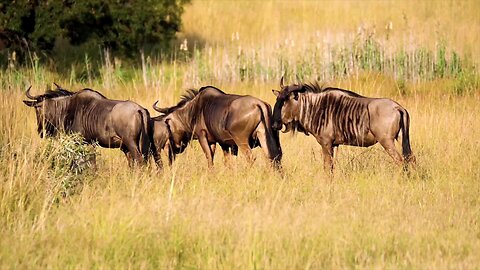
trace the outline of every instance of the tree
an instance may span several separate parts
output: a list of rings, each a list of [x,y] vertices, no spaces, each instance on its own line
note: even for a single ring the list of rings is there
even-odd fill
[[[58,4],[50,4],[46,1],[17,0],[11,1],[5,0],[1,0],[0,5],[0,32],[7,33],[15,33],[18,37],[22,38],[30,44],[39,49],[48,51],[53,49],[55,40],[59,34],[60,30],[57,23],[54,21],[57,19],[61,9]]]
[[[3,27],[0,31],[14,31],[33,44],[37,49],[51,52],[58,37],[67,38],[74,46],[89,42],[110,48],[114,52],[119,52],[126,56],[132,56],[142,50],[149,49],[168,49],[171,41],[180,28],[183,6],[190,0],[85,0],[81,1],[69,0],[58,1],[46,0],[16,0],[10,1],[0,0],[0,22]]]

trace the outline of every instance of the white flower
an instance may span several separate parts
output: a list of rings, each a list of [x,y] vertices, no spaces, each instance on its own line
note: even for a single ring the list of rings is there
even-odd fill
[[[180,45],[180,50],[183,51],[188,51],[188,43],[187,39],[184,39],[183,43]]]

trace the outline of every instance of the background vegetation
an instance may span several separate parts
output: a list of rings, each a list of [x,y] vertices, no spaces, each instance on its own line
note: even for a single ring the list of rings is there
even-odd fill
[[[140,51],[155,52],[169,49],[172,40],[180,28],[181,16],[183,12],[183,6],[189,0],[170,0],[154,1],[146,0],[134,1],[128,0],[116,1],[92,0],[76,1],[72,0],[60,1],[41,1],[17,0],[0,3],[0,49],[6,48],[6,53],[10,54],[14,52],[24,59],[28,53],[34,52],[45,54],[41,59],[48,58],[55,60],[62,57],[57,56],[58,48],[67,46],[70,53],[64,53],[63,57],[68,57],[68,61],[75,61],[72,52],[79,51],[87,51],[91,54],[99,54],[91,47],[100,46],[109,49],[117,55],[124,57],[131,57],[138,55]],[[86,44],[85,46],[75,47],[68,45],[81,45]]]
[[[476,269],[480,263],[480,169],[480,121],[479,45],[480,30],[478,1],[319,1],[193,1],[182,16],[183,26],[171,51],[156,54],[142,53],[129,61],[97,46],[95,55],[87,50],[78,61],[69,61],[70,46],[58,46],[56,56],[65,59],[52,64],[31,52],[25,66],[10,55],[5,68],[0,71],[0,266],[7,268],[176,268],[225,269],[367,268]],[[93,150],[78,144],[78,138],[69,136],[53,141],[40,139],[37,134],[34,112],[21,103],[26,89],[31,83],[35,93],[40,93],[54,81],[71,90],[89,87],[100,91],[110,98],[135,100],[148,109],[159,98],[161,106],[175,104],[185,89],[212,84],[229,92],[256,96],[272,104],[275,100],[269,89],[278,89],[279,78],[284,73],[290,83],[298,76],[305,81],[319,80],[328,85],[343,87],[365,95],[388,97],[397,101],[410,111],[412,148],[417,157],[419,167],[408,176],[396,167],[379,145],[369,148],[339,147],[334,180],[323,171],[320,147],[310,136],[282,134],[284,178],[270,169],[260,150],[255,150],[257,160],[251,168],[241,156],[228,165],[223,164],[221,154],[217,155],[214,169],[208,170],[201,149],[195,141],[173,166],[158,174],[153,168],[131,171],[120,150],[98,149],[97,170],[91,169],[88,160]]]

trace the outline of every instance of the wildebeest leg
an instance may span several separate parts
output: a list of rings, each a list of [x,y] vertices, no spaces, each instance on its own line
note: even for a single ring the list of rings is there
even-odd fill
[[[324,169],[331,175],[333,175],[333,147],[331,144],[327,143],[322,143],[324,144],[321,144],[324,160]]]
[[[162,149],[156,146],[153,146],[152,149],[152,155],[156,164],[158,170],[162,170],[163,168],[163,164],[161,159],[160,150]]]
[[[240,152],[241,150],[245,155],[247,159],[247,160],[251,165],[254,162],[255,158],[254,159],[253,154],[248,144],[249,143],[245,143],[247,144],[239,145]]]
[[[125,146],[130,156],[130,160],[132,160],[133,166],[137,164],[146,164],[146,161],[140,151],[138,147],[132,142],[127,142],[126,141]]]
[[[242,153],[244,153],[246,157],[248,162],[251,164],[254,162],[254,158],[251,150],[249,144],[248,139],[245,140],[240,138],[234,138],[234,140],[236,144]]]
[[[132,157],[129,151],[126,147],[127,146],[122,145],[121,148],[121,149],[124,153],[127,159],[129,167],[132,167],[133,165]]]
[[[91,155],[89,159],[92,165],[92,168],[95,170],[97,170],[97,164],[96,155],[95,153]]]
[[[95,146],[91,145],[89,147],[93,153],[88,156],[86,161],[91,164],[91,166],[96,172],[97,168],[96,151]]]
[[[208,166],[211,167],[213,166],[213,155],[211,151],[211,149],[206,136],[205,131],[201,131],[199,135],[198,134],[198,139],[202,149],[203,150],[206,157],[207,158]]]
[[[396,149],[395,144],[393,139],[383,139],[378,141],[383,146],[385,150],[394,160],[399,165],[403,163],[403,158],[400,154]]]
[[[216,143],[212,144],[209,145],[211,151],[212,159],[213,160],[215,155],[216,149]]]
[[[230,165],[231,154],[230,151],[230,147],[225,145],[221,145],[222,151],[223,151],[224,159],[224,164],[226,165]],[[232,150],[233,152],[233,149]]]
[[[231,146],[230,151],[231,155],[236,156],[238,155],[238,146],[234,145],[235,146]]]
[[[334,161],[338,155],[338,145],[333,145],[333,153],[332,155]]]
[[[175,159],[175,155],[174,150],[171,143],[169,142],[167,142],[164,147],[163,150],[168,153],[167,154],[168,158],[169,166],[172,166],[173,162]]]

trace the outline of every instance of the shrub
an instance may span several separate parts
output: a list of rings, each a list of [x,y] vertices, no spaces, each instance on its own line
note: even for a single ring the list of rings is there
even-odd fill
[[[49,153],[50,169],[51,190],[53,194],[54,199],[57,200],[61,197],[67,197],[81,191],[85,180],[90,175],[95,172],[96,164],[96,154],[95,146],[85,144],[81,135],[77,134],[60,134],[58,137],[50,139],[47,146],[47,153]]]
[[[66,38],[74,45],[80,45],[88,42],[108,48],[125,56],[133,56],[144,50],[154,49],[163,50],[168,49],[170,42],[180,28],[183,6],[189,0],[167,0],[157,1],[141,0],[137,1],[129,0],[95,0],[75,1],[71,0],[61,1],[37,1],[19,0],[8,4],[0,2],[0,34],[5,31],[14,33],[29,43],[28,47],[46,52],[51,52],[59,38]]]

